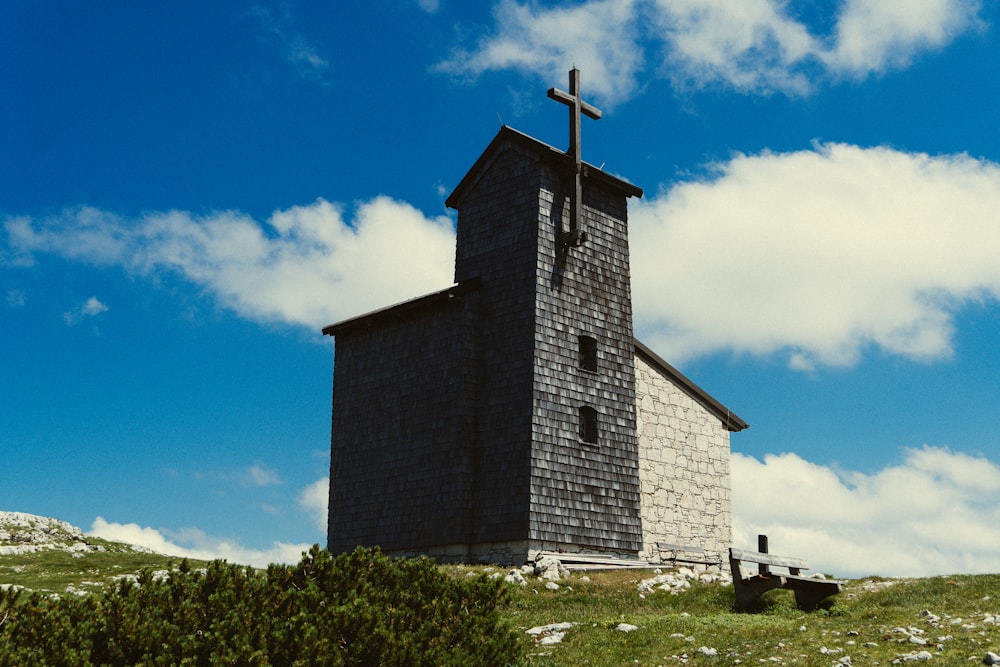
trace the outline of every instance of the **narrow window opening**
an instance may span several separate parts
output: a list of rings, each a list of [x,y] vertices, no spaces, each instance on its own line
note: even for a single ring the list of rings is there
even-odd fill
[[[580,439],[584,442],[593,444],[597,444],[598,440],[598,414],[596,410],[589,406],[580,406],[579,413]]]
[[[579,365],[581,369],[593,372],[597,372],[597,343],[596,339],[590,336],[582,335],[578,337],[579,347]]]

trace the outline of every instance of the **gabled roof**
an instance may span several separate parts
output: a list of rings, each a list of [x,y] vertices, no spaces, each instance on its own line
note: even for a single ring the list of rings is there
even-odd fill
[[[504,125],[446,200],[446,206],[455,209],[459,207],[461,200],[470,187],[476,183],[495,156],[507,145],[512,144],[538,154],[542,160],[564,165],[571,173],[574,168],[573,158],[566,153],[516,130],[508,126]],[[607,173],[594,166],[584,162],[582,176],[584,180],[592,180],[618,191],[625,197],[642,197],[643,191],[630,183]]]
[[[686,393],[721,420],[725,428],[733,433],[750,427],[747,423],[729,410],[696,384],[638,340],[634,339],[636,352],[644,357],[671,379]]]

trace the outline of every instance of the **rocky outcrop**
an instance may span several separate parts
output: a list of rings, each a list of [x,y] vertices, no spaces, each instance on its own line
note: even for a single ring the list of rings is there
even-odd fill
[[[24,554],[56,549],[79,554],[96,551],[103,551],[105,547],[88,542],[81,529],[61,520],[24,513],[0,511],[0,555],[11,555]]]

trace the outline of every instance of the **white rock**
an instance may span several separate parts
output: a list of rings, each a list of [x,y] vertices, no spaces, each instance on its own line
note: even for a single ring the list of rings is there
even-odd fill
[[[707,656],[715,656],[718,654],[718,650],[714,648],[704,646],[700,646],[697,653]]]
[[[550,581],[546,582],[545,587],[547,590],[556,591],[560,589],[560,588],[559,584],[558,584],[553,581]]]
[[[570,573],[557,558],[550,556],[546,556],[535,562],[534,573],[540,578],[554,581],[568,577]]]
[[[519,570],[513,569],[504,577],[504,582],[513,583],[523,587],[527,585],[527,582],[521,574]],[[497,573],[493,576],[500,577],[499,573]]]
[[[627,633],[633,632],[639,629],[638,626],[626,623],[621,623],[614,629],[620,632]]]
[[[576,625],[576,623],[570,622],[564,622],[560,623],[556,623],[543,626],[537,626],[527,630],[526,634],[534,636],[549,634],[555,632],[563,632],[570,629]]]
[[[932,654],[927,651],[922,651],[918,652],[915,652],[899,656],[898,660],[893,663],[903,661],[901,662],[924,661],[928,661],[932,659]]]
[[[1000,664],[1000,655],[993,652],[987,652],[983,660],[983,664],[990,665],[996,665]]]

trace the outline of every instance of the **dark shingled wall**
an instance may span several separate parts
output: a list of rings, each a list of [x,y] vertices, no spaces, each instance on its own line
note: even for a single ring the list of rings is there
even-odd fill
[[[471,517],[477,391],[475,381],[476,337],[471,333],[478,299],[475,292],[397,317],[382,318],[370,327],[363,325],[338,333],[334,381],[328,547],[333,552],[351,551],[358,545],[378,545],[387,550],[406,550],[465,541]]]
[[[589,238],[583,246],[567,249],[557,245],[557,235],[569,217],[568,181],[563,188],[555,171],[548,170],[540,195],[543,212],[537,264],[537,290],[535,340],[534,423],[531,491],[532,497],[531,538],[548,544],[571,545],[599,550],[638,551],[642,544],[635,407],[634,360],[625,200],[621,194],[585,181],[583,227]],[[596,443],[584,442],[579,435],[581,405],[596,409],[599,435]],[[597,372],[580,368],[579,335],[592,336],[597,342]]]

